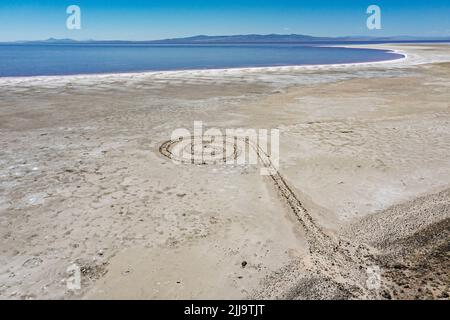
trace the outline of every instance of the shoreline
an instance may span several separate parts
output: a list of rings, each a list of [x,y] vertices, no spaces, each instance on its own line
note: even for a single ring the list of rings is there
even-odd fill
[[[0,77],[0,85],[11,82],[40,81],[46,81],[53,80],[57,81],[66,80],[72,81],[79,80],[98,80],[110,78],[140,78],[149,77],[162,74],[167,75],[177,75],[187,73],[195,74],[228,73],[254,72],[259,73],[263,72],[284,71],[297,71],[306,70],[311,71],[335,68],[367,66],[401,63],[408,61],[408,53],[401,50],[385,48],[374,48],[369,45],[340,46],[342,45],[332,46],[327,45],[322,47],[351,48],[360,49],[368,49],[372,50],[385,51],[402,56],[404,56],[399,58],[377,61],[342,63],[319,64],[301,65],[266,66],[262,67],[237,67],[223,68],[201,69],[164,70],[158,71],[142,71],[136,72],[104,73],[83,74],[61,75],[47,75],[25,76]]]

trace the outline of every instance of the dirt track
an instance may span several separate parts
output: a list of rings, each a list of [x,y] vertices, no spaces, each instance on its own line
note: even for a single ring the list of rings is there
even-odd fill
[[[237,155],[243,152],[237,148],[239,139],[256,152],[261,164],[270,173],[269,178],[282,199],[303,228],[309,245],[312,265],[308,272],[312,273],[320,281],[314,286],[323,285],[323,281],[327,282],[328,290],[332,288],[334,292],[338,292],[344,298],[377,298],[379,293],[368,289],[366,284],[367,278],[367,268],[375,264],[374,249],[362,244],[348,241],[326,232],[318,225],[283,177],[277,168],[273,165],[270,155],[257,145],[245,138],[233,137],[227,137],[218,145],[224,148],[216,155],[223,162],[229,161],[231,157],[226,157],[227,149],[233,149],[231,160],[237,160]],[[173,161],[188,163],[195,165],[201,165],[214,164],[202,161],[204,154],[193,154],[196,147],[203,152],[204,148],[210,149],[208,142],[212,141],[211,137],[190,137],[174,141],[170,140],[163,143],[159,149],[160,153]],[[177,152],[189,151],[185,157],[179,154],[174,154],[173,149],[175,145],[183,143],[184,140],[188,142],[186,146]],[[286,288],[285,297],[292,298],[305,298],[294,292],[292,288]],[[233,145],[225,141],[237,141]],[[320,292],[325,298],[327,293]],[[338,298],[334,295],[327,298]]]

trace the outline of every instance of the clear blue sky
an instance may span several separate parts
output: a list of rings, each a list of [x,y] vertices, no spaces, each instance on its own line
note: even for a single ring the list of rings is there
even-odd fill
[[[196,35],[200,34],[215,35],[259,33],[264,34],[270,33],[289,34],[294,33],[321,36],[365,35],[380,36],[395,35],[450,36],[450,0],[307,0],[240,0],[73,0],[0,0],[0,41],[48,39],[46,38],[101,39],[146,40]],[[366,28],[366,8],[372,4],[380,5],[382,12],[382,30],[371,31]],[[66,7],[73,4],[80,6],[82,11],[82,30],[66,30]]]

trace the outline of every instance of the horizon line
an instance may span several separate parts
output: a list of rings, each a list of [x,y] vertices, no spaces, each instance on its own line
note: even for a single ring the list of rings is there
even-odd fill
[[[409,35],[400,35],[378,36],[354,35],[332,36],[315,36],[304,34],[298,34],[294,33],[290,34],[272,33],[259,34],[257,33],[251,33],[249,34],[233,34],[225,35],[227,34],[215,35],[200,34],[189,36],[185,36],[157,39],[138,40],[116,39],[84,39],[82,40],[70,38],[60,38],[50,37],[46,39],[32,40],[23,40],[25,39],[18,40],[0,41],[0,43],[34,42],[59,41],[88,42],[105,42],[109,41],[124,42],[148,42],[169,41],[189,39],[202,37],[211,38],[218,38],[256,36],[263,37],[276,36],[280,37],[299,36],[320,40],[333,39],[337,40],[342,39],[355,39],[356,42],[358,38],[377,40],[375,39],[404,38],[413,38],[418,41],[423,40],[450,40],[450,35],[425,36]]]

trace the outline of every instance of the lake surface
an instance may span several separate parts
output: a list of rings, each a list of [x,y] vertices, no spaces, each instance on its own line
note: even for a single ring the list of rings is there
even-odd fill
[[[197,45],[83,45],[78,44],[38,45],[8,45],[2,44],[0,48],[0,77],[54,75],[96,74],[105,73],[119,73],[149,71],[234,68],[326,64],[370,62],[397,59],[403,56],[388,51],[365,49],[358,49],[327,47],[319,47],[290,44],[281,44]]]

